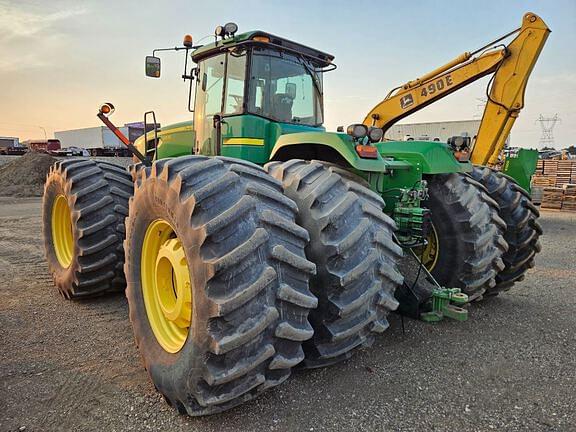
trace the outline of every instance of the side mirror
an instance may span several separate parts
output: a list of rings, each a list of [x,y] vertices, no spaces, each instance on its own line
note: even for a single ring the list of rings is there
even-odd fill
[[[147,77],[159,78],[161,74],[161,62],[160,58],[153,56],[146,56],[145,63],[145,72]]]
[[[286,83],[285,89],[285,93],[290,99],[294,100],[296,97],[296,93],[297,87],[295,83]]]

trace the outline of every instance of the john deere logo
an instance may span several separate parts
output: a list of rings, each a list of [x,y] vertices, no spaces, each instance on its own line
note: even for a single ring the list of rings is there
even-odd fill
[[[413,105],[414,101],[412,95],[410,94],[406,94],[408,95],[403,96],[400,101],[401,108],[404,109],[412,105]]]

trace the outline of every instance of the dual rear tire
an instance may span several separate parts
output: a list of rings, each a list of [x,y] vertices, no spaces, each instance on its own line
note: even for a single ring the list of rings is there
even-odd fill
[[[456,174],[436,175],[429,179],[429,200],[424,204],[431,210],[434,229],[430,237],[430,247],[417,251],[437,281],[444,286],[461,288],[472,300],[479,300],[487,296],[493,296],[510,289],[514,283],[523,279],[527,270],[534,266],[534,258],[541,248],[539,241],[542,230],[537,220],[539,215],[537,208],[532,204],[529,194],[510,177],[486,167],[475,167],[470,174]]]
[[[384,202],[381,197],[364,185],[364,180],[336,166],[317,161],[291,160],[286,162],[271,162],[265,168],[270,174],[282,182],[285,194],[298,205],[297,223],[308,231],[311,240],[306,247],[306,256],[316,265],[317,273],[310,279],[310,289],[319,301],[318,307],[310,312],[310,320],[314,329],[314,336],[303,344],[306,355],[304,365],[308,367],[326,366],[349,358],[357,348],[371,345],[375,334],[381,333],[388,327],[387,314],[399,306],[393,294],[403,280],[396,263],[402,256],[402,250],[393,240],[395,225],[392,219],[383,213]]]
[[[467,175],[456,173],[451,174],[435,175],[428,179],[429,199],[423,205],[430,209],[433,227],[429,242],[435,248],[416,251],[440,285],[447,287],[459,288],[468,295],[470,300],[480,300],[485,293],[496,285],[496,277],[504,268],[503,253],[509,248],[503,236],[506,226],[505,222],[500,218],[498,206],[488,195],[483,186]]]
[[[497,274],[494,286],[487,290],[486,295],[492,296],[508,290],[517,282],[523,280],[527,271],[534,266],[535,255],[541,251],[539,239],[543,232],[538,220],[539,212],[532,202],[530,194],[516,183],[513,178],[487,167],[475,167],[470,176],[484,186],[490,197],[499,205],[499,215],[505,223],[504,238],[508,245],[507,251],[503,253],[502,258],[505,267]]]

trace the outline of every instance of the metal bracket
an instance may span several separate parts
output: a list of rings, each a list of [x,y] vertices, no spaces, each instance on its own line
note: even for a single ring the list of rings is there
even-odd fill
[[[144,144],[145,154],[147,158],[149,158],[148,154],[151,153],[154,155],[156,153],[158,145],[158,134],[157,123],[154,111],[148,111],[144,113]],[[154,141],[154,145],[153,149],[148,149],[148,126],[147,119],[150,114],[152,117],[153,125]]]
[[[461,292],[460,288],[435,288],[432,293],[432,310],[421,314],[421,320],[428,322],[438,322],[445,318],[450,318],[459,321],[466,321],[468,318],[468,310],[459,306],[466,304],[468,301],[468,296]]]

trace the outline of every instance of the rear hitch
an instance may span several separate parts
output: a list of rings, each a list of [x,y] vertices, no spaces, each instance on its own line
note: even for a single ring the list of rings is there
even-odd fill
[[[421,314],[419,318],[426,322],[436,322],[440,321],[444,318],[450,318],[459,321],[466,321],[468,318],[468,310],[462,307],[464,305],[468,302],[468,296],[461,292],[460,288],[435,288],[432,293],[431,301],[432,305],[432,310]]]
[[[395,291],[395,296],[399,303],[397,312],[404,316],[429,322],[438,322],[448,317],[457,321],[466,321],[468,317],[468,310],[463,306],[469,302],[469,297],[458,288],[447,288],[440,285],[422,263],[412,248],[405,248],[408,252],[400,262],[400,269],[405,278],[403,284]]]

